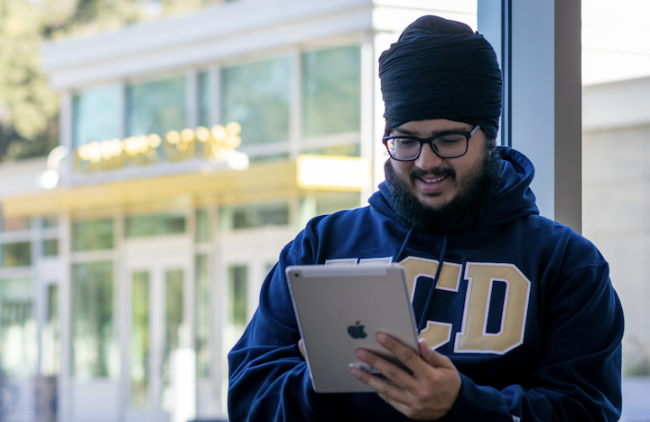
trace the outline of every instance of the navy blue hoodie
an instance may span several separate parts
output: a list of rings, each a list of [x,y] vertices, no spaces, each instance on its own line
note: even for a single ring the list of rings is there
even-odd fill
[[[374,393],[340,394],[318,394],[312,388],[308,369],[296,344],[300,338],[284,273],[288,265],[325,264],[329,262],[360,264],[369,259],[400,263],[405,267],[417,320],[424,322],[421,334],[439,352],[449,356],[461,374],[462,386],[457,401],[442,421],[617,421],[621,410],[621,340],[623,333],[623,315],[618,296],[610,284],[608,265],[592,243],[570,229],[538,215],[535,198],[529,187],[534,171],[531,161],[512,149],[500,148],[504,163],[501,179],[487,216],[465,232],[441,236],[420,232],[404,224],[391,209],[385,182],[370,199],[368,207],[317,217],[281,252],[279,261],[263,283],[259,307],[242,337],[229,354],[229,415],[232,421],[409,421]]]

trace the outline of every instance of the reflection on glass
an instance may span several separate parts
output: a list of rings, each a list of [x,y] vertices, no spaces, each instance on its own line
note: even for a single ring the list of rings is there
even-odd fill
[[[289,57],[284,56],[265,61],[225,68],[222,74],[222,122],[238,122],[242,128],[240,136],[242,140],[242,146],[289,141],[290,64]]]
[[[150,312],[149,305],[149,273],[145,271],[132,272],[132,299],[130,353],[130,383],[131,389],[130,400],[131,406],[143,408],[149,406],[149,370],[148,366],[149,354],[149,332],[150,328],[149,319]]]
[[[359,193],[353,192],[346,193],[338,193],[331,195],[320,196],[316,198],[316,215],[330,214],[340,210],[356,208],[360,206],[360,197]]]
[[[33,301],[34,293],[32,280],[28,278],[9,278],[0,280],[0,358],[1,370],[4,375],[11,377],[18,377],[22,378],[31,376],[36,372],[37,356],[37,335]]]
[[[165,235],[180,234],[185,233],[185,225],[186,219],[184,213],[166,213],[164,214],[157,214],[129,216],[125,217],[125,237],[129,238],[142,237]]]
[[[234,208],[232,214],[232,229],[240,229],[260,227],[271,226],[284,226],[289,224],[289,204],[286,202],[278,202],[280,203],[258,204],[243,206]]]
[[[252,163],[273,162],[289,160],[291,156],[287,153],[280,153],[278,154],[261,155],[250,157],[249,162]]]
[[[361,97],[360,82],[361,78],[360,59],[360,46],[347,46],[324,49],[304,53],[302,60],[302,95],[303,137],[307,138],[339,133],[356,132],[360,131],[360,101]]]
[[[55,284],[47,285],[47,298],[46,321],[42,333],[42,373],[46,376],[58,376],[60,368],[60,334],[59,311],[59,286]]]
[[[8,268],[9,267],[23,267],[31,265],[31,242],[18,242],[14,243],[8,243],[1,245],[2,259],[2,267]]]
[[[274,268],[275,264],[276,263],[271,262],[267,262],[264,267],[265,269],[265,274],[271,273],[269,272]]]
[[[198,92],[197,94],[198,102],[198,126],[210,127],[210,96],[209,73],[206,71],[198,74],[197,88]]]
[[[228,280],[227,288],[228,310],[225,327],[223,327],[222,348],[222,352],[225,356],[241,337],[245,329],[248,320],[247,316],[248,312],[247,295],[248,297],[248,267],[245,265],[232,265],[228,267]]]
[[[208,209],[200,209],[196,211],[195,236],[195,243],[204,243],[209,242],[211,237],[209,213]]]
[[[41,224],[41,228],[53,228],[58,227],[59,223],[59,219],[57,215],[47,215],[42,217]]]
[[[180,333],[183,321],[183,279],[184,275],[182,269],[172,269],[165,271],[165,313],[164,317],[165,327],[164,357],[163,368],[163,383],[164,381],[162,406],[164,410],[171,411],[173,404],[173,398],[171,394],[171,352],[180,347]]]
[[[209,263],[207,254],[198,254],[195,259],[195,321],[196,327],[195,342],[197,379],[208,379],[210,374],[210,331],[211,327],[210,320],[210,290]]]
[[[318,155],[335,156],[360,157],[360,143],[352,143],[350,144],[335,145],[323,148],[306,150],[303,152],[308,155]]]
[[[103,261],[101,262],[79,263],[72,265],[71,308],[71,324],[72,352],[71,371],[73,376],[79,378],[112,377],[111,354],[114,350],[113,325],[113,261]]]
[[[229,323],[234,326],[241,327],[245,327],[248,321],[247,314],[247,295],[248,273],[248,267],[244,265],[229,266],[229,290],[230,308]]]
[[[46,257],[58,256],[59,243],[58,239],[45,239],[42,243],[42,254],[45,258]]]
[[[163,136],[169,131],[174,130],[179,131],[186,127],[185,93],[186,89],[186,80],[185,76],[134,84],[128,86],[126,92],[127,114],[126,118],[127,136],[134,136],[147,135],[153,133]]]
[[[113,219],[99,219],[95,220],[73,221],[71,231],[71,243],[72,251],[82,251],[103,250],[112,249],[114,244],[114,224]]]
[[[31,218],[27,217],[2,217],[1,222],[2,226],[1,230],[7,232],[27,230],[31,229]]]
[[[100,87],[87,89],[73,96],[73,145],[75,148],[91,142],[99,142],[120,137],[119,126],[120,128],[120,86],[116,85],[111,85]]]

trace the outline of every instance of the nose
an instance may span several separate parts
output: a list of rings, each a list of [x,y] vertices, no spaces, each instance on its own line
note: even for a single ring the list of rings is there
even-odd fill
[[[438,167],[442,164],[442,160],[433,150],[430,144],[423,145],[419,156],[415,161],[415,165],[421,169],[426,171],[427,170]]]

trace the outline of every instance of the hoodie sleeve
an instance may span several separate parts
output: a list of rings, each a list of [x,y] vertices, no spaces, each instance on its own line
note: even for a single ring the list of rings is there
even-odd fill
[[[532,376],[522,385],[510,385],[501,389],[479,385],[467,376],[462,375],[462,386],[460,395],[450,412],[440,420],[445,422],[474,420],[511,422],[524,421],[616,421],[620,418],[621,404],[621,340],[623,332],[623,312],[618,298],[609,280],[607,264],[579,269],[559,282],[560,287],[546,303],[542,345],[537,356],[530,356],[535,362]],[[596,288],[584,288],[595,284]]]
[[[297,346],[300,336],[292,305],[284,272],[288,265],[311,264],[308,245],[300,245],[301,240],[305,241],[302,233],[282,251],[279,261],[267,277],[262,287],[259,306],[242,337],[228,355],[229,370],[228,406],[230,421],[306,421],[335,420],[339,402],[345,401],[345,395],[324,395],[316,393],[312,388],[308,368]]]

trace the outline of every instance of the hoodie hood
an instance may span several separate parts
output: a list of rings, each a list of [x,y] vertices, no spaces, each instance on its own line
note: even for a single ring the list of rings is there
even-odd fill
[[[503,167],[499,182],[486,214],[482,219],[474,224],[469,230],[479,230],[503,224],[526,215],[539,214],[539,210],[535,204],[535,196],[530,188],[534,175],[534,167],[531,161],[521,153],[508,147],[497,147],[503,161]],[[386,181],[379,184],[379,191],[374,193],[369,200],[370,205],[381,213],[393,219],[399,220],[391,205],[389,197],[389,187]]]

